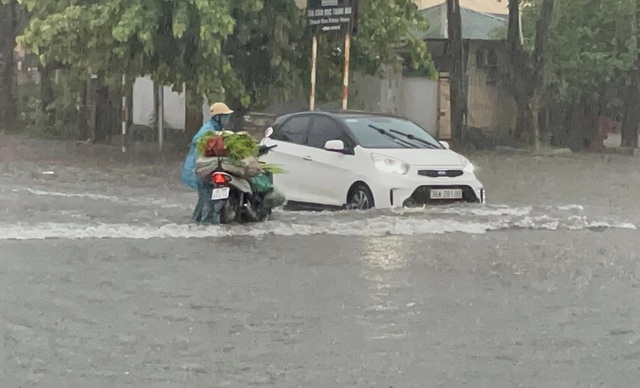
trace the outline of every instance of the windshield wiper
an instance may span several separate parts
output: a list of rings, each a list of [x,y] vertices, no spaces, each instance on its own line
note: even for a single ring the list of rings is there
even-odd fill
[[[408,134],[394,129],[390,129],[389,131],[406,137],[407,138],[418,142],[426,146],[431,149],[442,149],[436,145],[425,140],[417,137],[411,134]]]
[[[393,135],[387,131],[383,129],[370,124],[369,127],[390,138],[401,144],[405,145],[405,147],[414,148],[418,148],[416,145],[406,141],[398,137]]]

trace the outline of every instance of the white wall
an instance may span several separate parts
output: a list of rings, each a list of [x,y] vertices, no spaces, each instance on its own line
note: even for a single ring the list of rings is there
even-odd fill
[[[435,136],[437,133],[438,107],[438,92],[437,81],[433,81],[422,77],[406,77],[401,80],[402,102],[399,110],[399,114],[408,118],[415,122],[425,129],[431,134]]]
[[[150,77],[141,77],[136,79],[133,89],[133,108],[132,117],[134,125],[143,125],[154,128],[154,92],[153,90],[154,84]],[[166,129],[184,130],[186,121],[186,102],[184,93],[177,93],[172,91],[170,86],[164,86],[164,123]]]
[[[402,77],[399,73],[388,71],[386,78],[381,78],[355,74],[351,90],[353,94],[351,98],[353,102],[350,106],[367,111],[389,113],[405,117],[415,122],[435,136],[437,132],[438,112],[438,93],[437,82],[421,77]]]

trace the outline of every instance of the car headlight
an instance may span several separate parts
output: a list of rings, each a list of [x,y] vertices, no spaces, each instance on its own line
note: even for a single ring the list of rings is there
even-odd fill
[[[464,173],[473,174],[475,170],[475,166],[466,158],[461,156],[462,165]]]
[[[372,153],[371,156],[374,163],[375,167],[381,171],[386,172],[404,175],[408,173],[410,167],[407,163],[397,159],[383,155]]]

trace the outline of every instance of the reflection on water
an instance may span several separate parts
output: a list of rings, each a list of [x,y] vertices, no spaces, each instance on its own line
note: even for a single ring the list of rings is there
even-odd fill
[[[368,239],[364,247],[362,260],[371,268],[376,269],[382,269],[383,271],[387,271],[404,268],[407,264],[406,257],[401,254],[402,250],[402,241],[397,237],[390,237],[392,238],[380,239]]]
[[[400,237],[395,237],[367,239],[363,246],[362,256],[360,260],[361,277],[369,281],[368,298],[364,303],[364,314],[358,317],[359,323],[365,326],[370,334],[367,339],[378,340],[403,339],[408,334],[404,328],[406,314],[403,310],[410,309],[411,305],[407,308],[407,303],[402,304],[398,297],[402,291],[410,286],[409,274],[407,270],[409,265],[410,255],[406,250]]]

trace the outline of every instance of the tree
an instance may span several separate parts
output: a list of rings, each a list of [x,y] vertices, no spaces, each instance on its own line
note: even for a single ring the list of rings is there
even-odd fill
[[[540,148],[540,126],[538,120],[541,103],[541,97],[543,93],[548,50],[547,45],[555,0],[542,0],[541,10],[536,26],[534,47],[532,52],[524,49],[521,38],[520,0],[509,0],[509,16],[508,39],[510,63],[511,67],[510,71],[513,94],[517,105],[517,113],[516,136],[532,144],[536,150]]]
[[[602,0],[561,0],[557,5],[549,39],[549,51],[554,53],[551,59],[547,87],[549,97],[553,100],[550,104],[552,111],[558,111],[555,125],[558,129],[556,136],[560,143],[567,143],[573,148],[597,148],[593,141],[599,142],[599,131],[598,120],[607,110],[615,113],[614,105],[618,99],[623,98],[630,84],[630,72],[637,57],[638,49],[633,17],[634,17],[635,0],[624,0],[613,2]],[[541,2],[537,1],[532,8],[540,9]]]
[[[629,83],[624,98],[624,117],[622,129],[622,133],[621,146],[634,148],[638,148],[638,127],[640,124],[640,0],[635,0],[635,6],[634,19],[632,27],[634,31],[636,55],[635,62],[629,72]]]
[[[14,93],[14,53],[16,45],[16,39],[18,32],[18,25],[19,5],[17,0],[0,0],[0,90],[3,90],[0,94],[0,127],[11,128],[15,123],[17,116],[17,108]]]
[[[290,0],[164,0],[109,0],[97,2],[50,0],[31,0],[37,13],[22,39],[25,46],[39,54],[44,64],[55,61],[85,72],[91,71],[124,72],[131,76],[149,74],[158,82],[172,86],[179,91],[185,83],[190,91],[213,99],[227,98],[238,111],[251,105],[262,106],[275,97],[286,98],[304,85],[309,66],[309,36],[305,26],[305,13]],[[359,27],[361,32],[353,40],[354,64],[368,73],[374,73],[387,63],[397,62],[396,49],[404,46],[413,65],[429,64],[425,44],[413,34],[427,27],[412,0],[372,0],[363,3]],[[330,64],[336,62],[328,48],[320,60]],[[339,74],[339,67],[329,65],[328,79]],[[325,37],[329,47],[335,46],[338,37]]]

